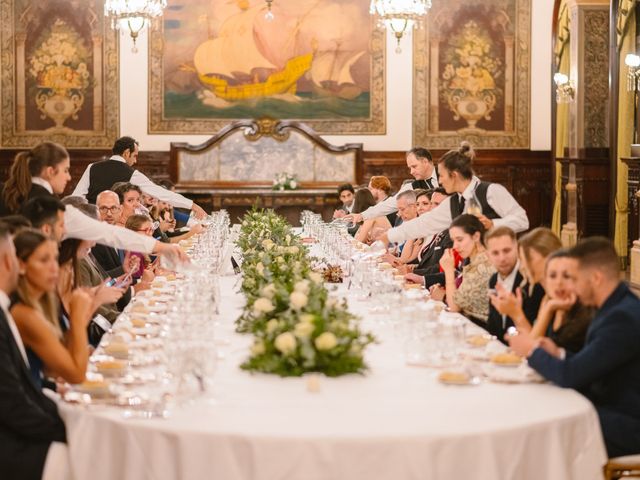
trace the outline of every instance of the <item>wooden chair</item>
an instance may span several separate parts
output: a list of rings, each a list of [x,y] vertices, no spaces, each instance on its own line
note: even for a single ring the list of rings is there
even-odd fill
[[[610,459],[604,468],[604,472],[605,480],[613,480],[621,478],[640,478],[640,455],[628,455],[630,456],[619,457]]]

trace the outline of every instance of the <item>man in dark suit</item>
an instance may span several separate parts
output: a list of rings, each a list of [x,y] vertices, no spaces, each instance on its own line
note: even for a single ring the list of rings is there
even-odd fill
[[[0,221],[0,446],[0,471],[4,479],[39,480],[42,476],[49,453],[53,442],[65,442],[65,427],[57,411],[57,406],[36,387],[29,372],[25,350],[14,322],[8,311],[10,295],[16,287],[18,276],[18,263],[8,229]]]
[[[522,299],[522,309],[526,318],[530,324],[534,323],[545,291],[541,287],[533,289],[530,293],[523,276],[519,270],[518,249],[517,237],[514,231],[508,227],[502,226],[490,230],[485,236],[485,243],[488,256],[496,270],[495,274],[490,278],[488,286],[489,291],[495,291],[498,284],[506,291],[517,294],[519,288]],[[482,325],[488,332],[497,337],[500,341],[505,342],[504,336],[508,328],[514,326],[514,322],[511,317],[501,314],[489,300],[489,316],[486,325]]]
[[[603,435],[609,456],[613,457],[640,453],[640,347],[640,301],[620,279],[618,255],[610,241],[602,237],[594,237],[583,240],[571,250],[571,256],[577,260],[579,265],[575,284],[577,295],[584,305],[597,307],[598,311],[588,330],[585,345],[579,352],[572,354],[561,349],[548,338],[536,341],[528,333],[509,337],[509,344],[516,353],[528,357],[528,364],[546,378],[561,386],[577,389],[592,401],[598,413]]]

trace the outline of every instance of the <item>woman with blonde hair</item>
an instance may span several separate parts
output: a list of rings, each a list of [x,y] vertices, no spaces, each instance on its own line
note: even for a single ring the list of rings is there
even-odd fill
[[[545,297],[545,270],[547,258],[562,247],[561,241],[554,232],[547,228],[539,227],[519,238],[519,246],[520,268],[527,282],[528,287],[524,293],[521,289],[517,289],[515,294],[496,285],[496,293],[490,297],[492,303],[498,312],[511,318],[518,330],[531,331],[531,324],[527,318],[522,307],[523,301],[523,295],[528,295],[534,304],[540,305]]]
[[[68,330],[63,334],[58,313],[58,302],[55,294],[59,276],[58,249],[56,242],[47,238],[39,231],[28,229],[19,232],[14,238],[14,242],[21,272],[16,301],[12,307],[11,312],[27,350],[30,366],[35,382],[41,386],[45,374],[60,377],[70,383],[79,383],[84,380],[89,356],[87,326],[92,314],[92,299],[89,293],[80,289],[74,290],[71,296],[69,308],[70,312]]]

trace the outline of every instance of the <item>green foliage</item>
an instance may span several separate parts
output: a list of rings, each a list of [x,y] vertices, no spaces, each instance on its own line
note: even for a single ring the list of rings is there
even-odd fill
[[[331,376],[353,373],[362,373],[367,369],[362,354],[367,345],[375,341],[373,335],[360,331],[358,318],[349,312],[345,303],[340,303],[329,297],[320,274],[311,271],[308,251],[284,219],[270,210],[254,209],[243,218],[238,245],[243,254],[243,280],[241,289],[247,300],[244,311],[236,322],[238,331],[251,334],[255,336],[250,358],[240,367],[250,371],[273,373],[283,376],[299,376],[309,372],[319,372]]]

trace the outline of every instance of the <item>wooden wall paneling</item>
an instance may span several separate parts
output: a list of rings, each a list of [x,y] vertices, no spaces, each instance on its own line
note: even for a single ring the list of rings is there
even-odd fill
[[[547,151],[513,150],[483,150],[478,153],[474,166],[478,175],[485,180],[502,183],[514,196],[528,213],[531,227],[551,224],[552,195],[553,184],[549,180],[551,176],[551,153]],[[394,188],[398,190],[403,180],[409,178],[404,151],[386,152],[364,151],[358,184],[366,185],[372,175],[385,175],[390,179]],[[140,151],[137,168],[154,180],[173,178],[170,171],[169,151]],[[72,179],[65,193],[70,193],[88,164],[110,156],[110,150],[70,150],[72,170]],[[0,181],[4,181],[17,150],[0,150]],[[204,204],[207,209],[222,207],[221,203],[216,203],[210,193],[198,193],[195,189],[187,195]],[[321,203],[314,202],[314,209],[325,215],[338,203],[328,194]],[[431,151],[435,159],[440,158],[446,151]],[[228,204],[225,208],[246,209],[246,206],[235,206]],[[299,208],[280,205],[277,208]],[[589,195],[591,190],[587,189],[584,194]],[[235,201],[228,197],[229,204]]]

